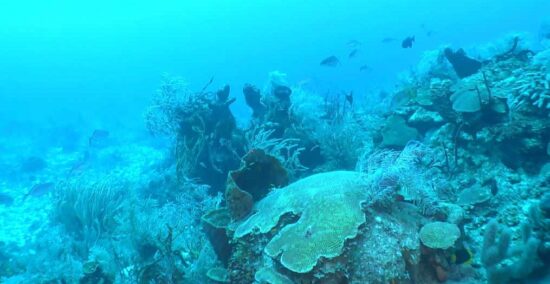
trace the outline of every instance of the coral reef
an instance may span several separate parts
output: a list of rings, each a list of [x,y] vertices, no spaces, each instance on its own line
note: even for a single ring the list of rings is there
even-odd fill
[[[537,281],[550,277],[550,100],[550,50],[528,50],[517,35],[485,57],[476,56],[469,50],[446,47],[428,52],[411,74],[392,92],[361,98],[348,91],[319,95],[291,85],[283,72],[272,72],[264,89],[246,83],[242,90],[242,99],[253,113],[247,126],[240,124],[232,113],[235,100],[228,84],[211,91],[212,79],[199,91],[190,91],[180,79],[166,77],[145,114],[145,123],[152,134],[162,137],[160,146],[142,148],[112,143],[87,145],[84,162],[91,168],[80,169],[80,161],[66,177],[53,180],[50,171],[59,165],[47,153],[0,163],[21,165],[11,173],[22,172],[30,181],[15,190],[6,190],[13,184],[1,183],[0,212],[8,217],[0,219],[0,227],[10,223],[11,217],[31,209],[40,212],[35,219],[23,220],[31,238],[20,238],[22,243],[0,241],[0,281],[7,283],[431,283],[509,283]],[[91,138],[107,135],[95,131]]]

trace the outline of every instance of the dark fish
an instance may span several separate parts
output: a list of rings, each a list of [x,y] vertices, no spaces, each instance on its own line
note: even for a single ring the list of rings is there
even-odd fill
[[[471,251],[469,249],[465,248],[460,248],[462,249],[456,249],[450,258],[451,262],[451,263],[458,264],[470,264],[472,261],[473,256]]]
[[[415,36],[411,36],[406,38],[402,41],[402,48],[412,48],[413,44],[415,41]]]
[[[334,67],[338,65],[340,61],[339,60],[336,56],[329,56],[320,62],[320,64],[321,66]]]
[[[102,145],[109,136],[110,135],[109,131],[100,129],[95,129],[92,134],[89,138],[89,146],[98,146]]]
[[[345,98],[346,100],[350,105],[351,107],[353,104],[353,93],[351,90],[350,92],[345,94]]]
[[[0,193],[0,204],[7,206],[9,206],[13,204],[14,203],[14,199],[10,196],[9,195],[4,193]]]
[[[52,182],[47,182],[43,183],[35,184],[24,197],[24,199],[25,199],[30,196],[39,197],[44,195],[50,192],[55,186],[56,185]]]
[[[435,32],[427,27],[427,25],[423,24],[422,23],[421,28],[425,33],[426,36],[429,37],[430,37],[435,34]]]
[[[370,71],[371,70],[370,65],[369,67],[366,63],[365,65],[363,65],[358,69],[362,72]]]
[[[359,52],[359,50],[358,49],[354,49],[349,53],[348,58],[351,58],[349,59],[356,57],[356,56]]]
[[[382,39],[382,41],[380,42],[385,43],[391,43],[397,40],[394,38],[389,37]]]
[[[20,167],[22,172],[29,173],[33,173],[38,172],[46,168],[47,166],[46,162],[42,158],[33,156],[29,157],[22,162],[21,167]]]

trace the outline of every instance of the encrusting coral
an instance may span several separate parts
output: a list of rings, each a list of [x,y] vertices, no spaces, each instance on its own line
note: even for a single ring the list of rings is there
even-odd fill
[[[299,215],[298,221],[283,227],[278,234],[274,236],[265,248],[266,254],[274,258],[280,257],[281,264],[292,271],[300,273],[311,271],[321,257],[332,258],[341,255],[345,240],[353,238],[357,235],[359,226],[365,222],[365,216],[362,210],[362,204],[366,199],[366,178],[362,173],[340,171],[313,175],[283,188],[274,191],[255,205],[255,213],[238,226],[235,232],[235,237],[240,238],[250,234],[261,233],[265,234],[276,227],[281,217],[286,214]]]

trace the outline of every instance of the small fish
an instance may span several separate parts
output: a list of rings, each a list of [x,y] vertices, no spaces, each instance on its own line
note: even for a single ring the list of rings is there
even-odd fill
[[[356,57],[359,52],[359,50],[358,49],[354,49],[349,53],[348,58],[350,59]]]
[[[95,129],[89,139],[88,138],[89,146],[97,146],[103,144],[110,134],[109,131],[101,129]]]
[[[320,64],[321,66],[334,67],[338,65],[340,61],[339,60],[336,56],[329,56],[320,62]]]
[[[363,65],[358,69],[362,72],[370,71],[371,69],[369,65],[365,64],[366,65]]]
[[[71,168],[69,172],[69,176],[76,175],[81,173],[84,172],[84,171],[89,164],[90,157],[90,153],[89,151],[85,151],[82,157],[78,160],[75,163]]]
[[[351,107],[353,104],[353,93],[351,90],[350,92],[345,94],[345,98],[346,100],[350,105]]]
[[[0,204],[7,206],[9,206],[13,204],[14,203],[14,199],[10,196],[9,195],[4,193],[0,193]]]
[[[413,44],[415,41],[415,36],[411,36],[406,38],[402,41],[401,47],[402,45],[402,48],[412,48]]]
[[[468,249],[466,248],[462,248],[460,249],[456,249],[450,258],[451,262],[451,263],[458,264],[470,264],[472,261],[473,256],[472,252]]]
[[[356,40],[352,40],[348,41],[347,45],[350,47],[357,47],[361,45],[362,43]]]
[[[23,199],[25,199],[30,196],[37,197],[43,196],[44,195],[48,193],[55,187],[55,183],[51,182],[47,182],[43,183],[35,184],[24,197]]]
[[[391,37],[389,37],[382,39],[382,41],[380,42],[387,44],[387,43],[391,43],[395,41],[396,41],[396,39]]]
[[[436,33],[432,30],[428,28],[426,24],[422,24],[421,27],[421,29],[426,33],[424,34],[428,37],[430,37]]]

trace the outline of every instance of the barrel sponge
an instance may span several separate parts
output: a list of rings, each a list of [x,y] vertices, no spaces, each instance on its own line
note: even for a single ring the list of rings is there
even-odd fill
[[[328,258],[339,256],[342,252],[345,240],[356,237],[358,233],[358,227],[366,221],[364,212],[362,210],[362,204],[366,199],[368,181],[366,175],[356,172],[340,171],[316,174],[274,191],[257,203],[254,209],[256,213],[251,216],[238,226],[235,232],[235,237],[240,238],[251,233],[267,233],[276,226],[282,216],[289,213],[299,216],[298,221],[285,226],[271,240],[264,249],[265,253],[274,258],[281,256],[280,261],[283,266],[292,271],[299,273],[305,273],[311,271],[321,257]]]

